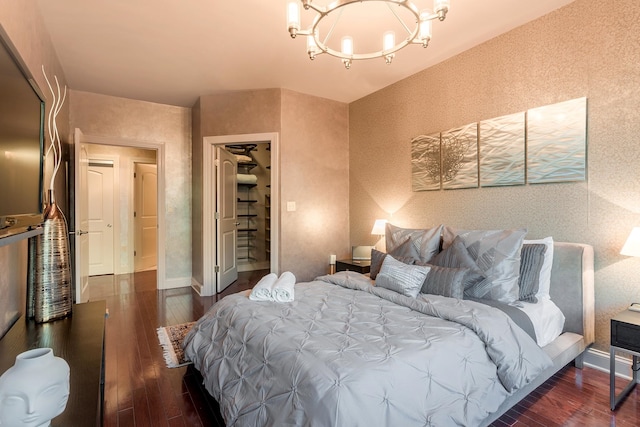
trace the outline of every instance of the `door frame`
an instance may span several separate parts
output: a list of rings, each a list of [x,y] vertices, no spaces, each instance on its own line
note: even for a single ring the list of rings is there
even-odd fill
[[[117,193],[120,183],[120,156],[116,155],[102,154],[91,154],[89,146],[88,161],[90,164],[92,160],[107,160],[113,162],[113,242],[112,246],[113,250],[113,274],[120,274],[120,264],[116,261],[118,260],[116,246],[117,248],[116,242],[120,233],[120,219],[119,215],[120,211],[120,200]]]
[[[157,289],[167,289],[165,258],[166,246],[166,224],[165,211],[159,207],[165,206],[165,155],[166,149],[164,143],[138,140],[132,140],[115,137],[108,137],[84,134],[83,141],[86,144],[108,145],[124,147],[148,149],[156,151],[156,163],[158,172],[157,193],[158,229],[157,252]],[[79,158],[74,160],[74,167],[78,167]],[[78,204],[76,200],[74,210],[78,210]]]
[[[272,273],[279,274],[280,266],[279,260],[280,212],[280,176],[279,172],[280,158],[279,136],[277,132],[265,133],[213,136],[207,136],[203,137],[202,169],[203,173],[202,201],[203,259],[203,283],[201,289],[197,290],[201,296],[208,296],[215,295],[217,287],[215,269],[215,262],[209,261],[216,259],[216,255],[215,202],[216,177],[215,170],[215,145],[263,143],[271,143],[270,159],[271,167],[271,239],[270,248],[271,252],[270,269]]]

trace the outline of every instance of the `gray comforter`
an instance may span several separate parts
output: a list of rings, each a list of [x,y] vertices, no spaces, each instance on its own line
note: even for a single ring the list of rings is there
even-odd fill
[[[295,302],[286,303],[250,301],[246,292],[228,296],[217,303],[201,318],[185,340],[185,353],[203,375],[205,387],[219,403],[227,426],[428,426],[477,425],[490,413],[495,411],[508,394],[529,382],[552,363],[547,355],[501,311],[479,303],[423,294],[414,299],[372,285],[371,279],[357,273],[342,272],[295,286]]]

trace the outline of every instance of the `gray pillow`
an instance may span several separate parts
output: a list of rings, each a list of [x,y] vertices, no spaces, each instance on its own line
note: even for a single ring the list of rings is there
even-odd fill
[[[425,281],[422,286],[421,293],[431,294],[460,299],[463,299],[464,291],[464,278],[469,269],[465,268],[450,268],[431,265]]]
[[[538,302],[536,295],[539,289],[539,279],[541,270],[545,259],[546,244],[523,244],[521,252],[520,272],[519,281],[519,300],[534,303]]]
[[[483,273],[491,282],[490,287],[486,282],[481,286],[475,286],[465,291],[465,295],[508,303],[516,302],[519,298],[518,282],[520,263],[520,254],[524,238],[527,231],[523,229],[513,230],[456,230],[446,226],[443,235],[444,243],[453,241],[451,236],[456,235],[461,237],[469,253]]]
[[[388,253],[396,259],[406,264],[414,264],[417,259],[419,259],[419,255],[408,237],[404,242]],[[387,254],[376,250],[377,249],[372,249],[371,255],[370,278],[375,280],[377,275],[379,272],[384,259]]]
[[[375,285],[384,288],[394,291],[409,297],[415,298],[419,293],[430,269],[426,266],[408,265],[396,260],[388,254],[384,259],[382,266],[375,280]]]
[[[441,224],[437,227],[429,229],[407,229],[401,228],[387,222],[385,232],[385,239],[387,252],[391,253],[393,249],[403,243],[409,238],[415,249],[418,254],[418,258],[422,263],[426,263],[439,252],[441,235],[443,226]]]
[[[487,282],[490,286],[490,281],[486,279],[482,271],[477,265],[464,246],[464,241],[458,237],[445,249],[432,259],[431,264],[442,267],[451,268],[462,268],[466,269],[463,281],[463,285],[465,290],[477,285],[481,284],[481,282]]]

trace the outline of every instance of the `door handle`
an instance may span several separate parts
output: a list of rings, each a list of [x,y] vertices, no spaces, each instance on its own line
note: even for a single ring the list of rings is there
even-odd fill
[[[234,224],[237,226],[241,225],[240,224],[240,222],[235,222]]]
[[[112,224],[107,224],[107,227],[110,228],[112,227]]]

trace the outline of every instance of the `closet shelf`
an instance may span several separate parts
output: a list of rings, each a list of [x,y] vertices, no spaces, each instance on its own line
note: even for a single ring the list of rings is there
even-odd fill
[[[236,216],[240,217],[247,218],[257,217],[259,215],[255,214],[239,214]]]
[[[243,229],[239,229],[236,231],[241,232],[256,232],[257,230],[257,228],[241,228]]]
[[[246,199],[248,200],[243,200],[239,198],[238,197],[237,202],[252,203],[257,203],[257,200],[252,200]]]
[[[257,186],[257,184],[255,183],[237,183],[238,187],[248,188],[252,188]]]

